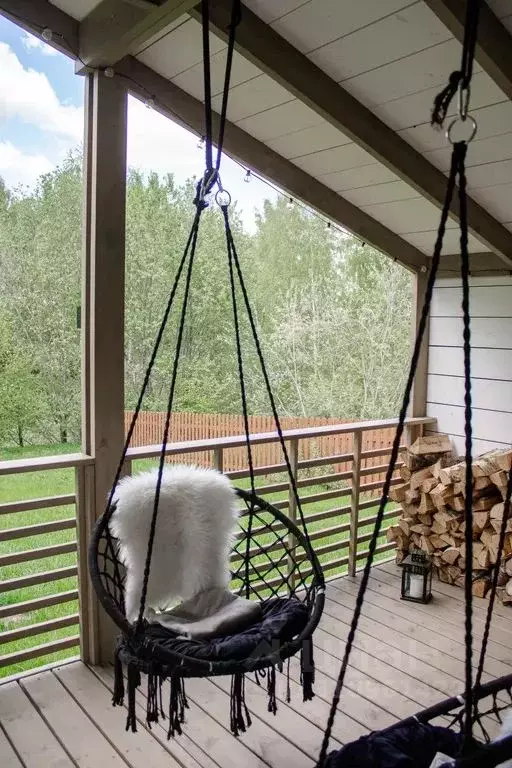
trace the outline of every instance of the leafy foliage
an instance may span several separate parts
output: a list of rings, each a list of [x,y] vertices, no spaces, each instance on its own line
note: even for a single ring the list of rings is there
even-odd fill
[[[347,235],[340,235],[298,205],[290,209],[282,198],[276,202],[266,201],[256,216],[255,232],[247,233],[233,205],[232,225],[271,377],[281,410],[286,415],[319,415],[353,419],[396,415],[410,343],[411,279],[406,271]],[[24,440],[71,441],[79,439],[80,405],[80,331],[77,326],[77,310],[80,304],[81,153],[73,152],[58,169],[42,177],[35,190],[8,190],[0,180],[0,379],[0,440],[7,444]],[[193,181],[179,186],[170,174],[164,178],[131,170],[127,179],[125,386],[127,409],[135,404],[161,318],[192,220]],[[222,218],[214,205],[203,216],[182,355],[175,409],[211,412],[239,412],[240,405],[229,278]],[[179,293],[144,407],[149,410],[165,409],[182,297]],[[269,406],[246,318],[241,326],[251,412],[267,413]]]

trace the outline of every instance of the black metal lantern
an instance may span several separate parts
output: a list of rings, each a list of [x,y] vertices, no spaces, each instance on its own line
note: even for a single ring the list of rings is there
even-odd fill
[[[431,585],[432,583],[432,566],[430,558],[427,553],[419,550],[411,553],[401,563],[402,571],[401,594],[401,599],[425,604],[431,601],[432,595]]]

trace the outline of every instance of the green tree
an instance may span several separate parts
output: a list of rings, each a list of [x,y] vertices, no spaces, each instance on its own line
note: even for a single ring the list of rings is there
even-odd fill
[[[0,439],[5,443],[9,444],[15,442],[22,447],[27,439],[33,438],[44,416],[46,406],[42,389],[39,371],[33,368],[30,360],[24,353],[22,348],[17,347],[11,331],[11,325],[5,316],[0,315]]]

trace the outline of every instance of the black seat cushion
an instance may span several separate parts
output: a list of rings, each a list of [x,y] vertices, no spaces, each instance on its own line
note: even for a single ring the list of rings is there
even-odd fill
[[[274,598],[261,602],[262,618],[244,630],[234,635],[221,636],[206,640],[198,640],[178,638],[176,634],[157,624],[146,625],[145,635],[161,648],[165,648],[183,656],[210,661],[223,661],[242,660],[253,656],[263,656],[278,649],[280,645],[289,641],[301,633],[308,623],[309,615],[308,607],[296,598]]]

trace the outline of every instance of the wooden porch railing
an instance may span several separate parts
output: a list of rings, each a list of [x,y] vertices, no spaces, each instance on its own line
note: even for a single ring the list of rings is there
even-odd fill
[[[81,453],[51,457],[0,462],[0,476],[67,469],[74,470],[74,493],[0,503],[0,675],[17,673],[28,663],[36,665],[61,652],[78,653],[87,660],[95,621],[87,572],[87,549],[89,532],[93,523],[94,459]],[[365,562],[396,421],[385,420],[288,430],[284,433],[295,478],[313,542],[327,578],[333,578],[346,573],[353,575]],[[297,510],[284,463],[256,466],[257,492],[295,518]],[[213,467],[223,471],[226,452],[244,445],[245,437],[240,436],[168,444],[168,459],[188,457],[192,464],[195,455],[209,453]],[[322,455],[304,459],[303,442],[342,434],[351,436],[351,450],[341,454]],[[155,464],[160,452],[160,445],[130,448],[126,465],[127,474]],[[386,528],[397,514],[395,506],[390,504],[377,550],[377,557],[385,558],[394,546],[385,541]],[[16,515],[34,510],[48,511],[49,518],[30,525],[16,524]],[[435,423],[431,418],[414,418],[407,421],[406,442],[426,425]],[[277,433],[254,434],[250,439],[255,446],[278,441]],[[388,431],[387,445],[375,449],[369,437],[377,430]],[[225,472],[236,483],[244,483],[249,475],[248,468]],[[55,535],[71,531],[76,533],[62,542],[52,543]],[[49,558],[55,567],[45,570]],[[58,511],[66,516],[51,520]],[[2,525],[2,520],[9,520],[9,526]]]

